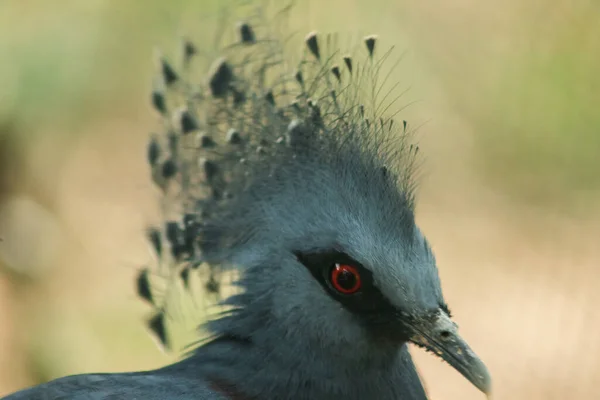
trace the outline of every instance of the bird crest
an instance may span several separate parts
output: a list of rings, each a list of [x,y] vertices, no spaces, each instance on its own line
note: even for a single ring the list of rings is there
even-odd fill
[[[409,213],[414,209],[414,191],[419,147],[412,142],[414,130],[397,115],[401,110],[398,101],[402,95],[389,80],[396,63],[391,60],[394,48],[381,49],[377,35],[366,36],[349,46],[340,45],[339,35],[310,32],[300,41],[283,28],[292,8],[291,4],[269,15],[262,7],[241,7],[245,17],[227,26],[234,35],[216,35],[222,39],[209,55],[190,40],[184,40],[178,67],[164,56],[157,58],[157,74],[150,102],[160,118],[158,133],[150,134],[147,156],[152,178],[161,193],[163,225],[148,228],[147,235],[157,257],[157,266],[142,269],[137,276],[138,295],[154,306],[155,312],[147,325],[164,346],[171,348],[167,321],[181,302],[181,292],[191,292],[195,279],[202,282],[194,297],[222,299],[224,291],[232,294],[231,280],[237,273],[223,266],[230,262],[228,251],[253,236],[252,214],[269,202],[260,200],[261,193],[267,198],[283,181],[296,180],[300,186],[303,175],[317,180],[310,170],[331,170],[336,174],[369,172],[374,171]],[[249,221],[246,225],[235,224],[240,220]]]

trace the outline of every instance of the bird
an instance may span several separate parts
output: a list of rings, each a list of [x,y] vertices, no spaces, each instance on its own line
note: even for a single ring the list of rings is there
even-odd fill
[[[382,79],[391,51],[379,55],[378,37],[372,34],[345,50],[335,35],[306,34],[298,57],[279,30],[267,28],[292,9],[287,7],[271,16],[256,12],[237,24],[233,41],[218,45],[216,54],[203,65],[203,79],[192,82],[194,64],[204,53],[193,43],[185,39],[179,70],[160,54],[151,100],[163,131],[149,135],[147,158],[152,178],[161,195],[164,225],[148,228],[147,236],[162,266],[167,264],[170,284],[189,291],[191,278],[202,280],[205,293],[219,294],[220,311],[201,325],[208,335],[181,360],[160,369],[133,372],[85,374],[64,377],[9,395],[6,400],[37,399],[270,399],[385,399],[426,400],[427,393],[408,349],[411,343],[438,356],[485,394],[491,393],[491,377],[485,365],[460,335],[443,295],[436,260],[430,244],[416,222],[416,196],[420,154],[412,126],[387,113],[394,105]],[[166,323],[170,303],[151,286],[153,270],[144,267],[136,278],[137,293],[156,310],[147,325],[165,346],[170,346]],[[233,276],[229,295],[222,294],[226,276]]]

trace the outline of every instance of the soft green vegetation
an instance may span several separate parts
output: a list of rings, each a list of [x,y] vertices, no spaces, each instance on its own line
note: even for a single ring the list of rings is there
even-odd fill
[[[549,2],[531,0],[526,2],[508,2],[492,7],[473,2],[469,11],[448,17],[432,14],[438,25],[422,35],[436,77],[447,90],[448,100],[459,114],[469,122],[474,133],[476,147],[474,153],[480,164],[481,178],[489,185],[512,195],[513,199],[585,215],[588,206],[597,202],[600,185],[600,83],[600,55],[600,4],[585,0]]]
[[[528,197],[546,200],[574,200],[582,194],[589,194],[600,190],[600,113],[598,107],[600,103],[600,57],[595,53],[600,41],[596,40],[595,46],[585,42],[588,36],[572,37],[562,43],[556,43],[551,54],[539,54],[535,50],[515,61],[513,68],[507,68],[491,92],[489,105],[474,107],[474,113],[480,113],[475,120],[483,129],[489,126],[489,132],[481,138],[481,147],[487,156],[486,165],[498,180],[516,184],[514,188]],[[600,35],[600,16],[595,35]]]
[[[55,134],[68,129],[78,133],[87,130],[101,118],[119,116],[123,107],[141,104],[140,97],[146,95],[152,71],[152,59],[154,46],[161,46],[167,49],[175,44],[179,33],[186,30],[182,26],[190,26],[192,20],[202,23],[202,15],[216,13],[215,1],[198,1],[184,0],[169,2],[154,0],[142,1],[62,1],[49,3],[41,0],[25,1],[7,1],[0,3],[0,57],[3,61],[0,67],[0,85],[2,92],[0,99],[0,117],[14,119],[25,126],[28,134],[34,135],[51,130]]]

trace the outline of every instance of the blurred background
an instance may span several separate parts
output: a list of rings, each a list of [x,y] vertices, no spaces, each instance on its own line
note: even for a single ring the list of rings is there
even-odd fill
[[[463,333],[493,372],[495,399],[597,399],[600,379],[600,87],[600,3],[594,0],[507,0],[503,2],[470,0],[332,0],[325,2],[300,0],[292,22],[302,35],[312,29],[357,35],[378,33],[384,47],[393,45],[405,56],[391,78],[409,90],[402,100],[413,103],[400,118],[421,124],[420,141],[425,156],[417,218],[436,252],[445,293]],[[178,355],[161,352],[143,327],[150,309],[135,297],[133,278],[137,269],[153,260],[142,232],[158,216],[157,195],[151,184],[145,157],[147,134],[160,125],[149,103],[155,47],[175,58],[182,34],[191,37],[199,47],[210,44],[216,23],[217,0],[164,0],[4,0],[0,2],[0,338],[0,395],[67,374],[154,368],[175,360]],[[412,349],[432,399],[483,399],[463,377],[434,357]]]

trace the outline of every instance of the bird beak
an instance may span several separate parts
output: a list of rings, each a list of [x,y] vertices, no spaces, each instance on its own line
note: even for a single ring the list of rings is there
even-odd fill
[[[409,338],[411,342],[436,354],[447,362],[467,379],[476,387],[488,396],[491,391],[491,378],[485,365],[460,336],[457,331],[457,326],[446,313],[440,310],[433,318],[428,318],[423,320],[413,321],[410,325],[414,334]]]

